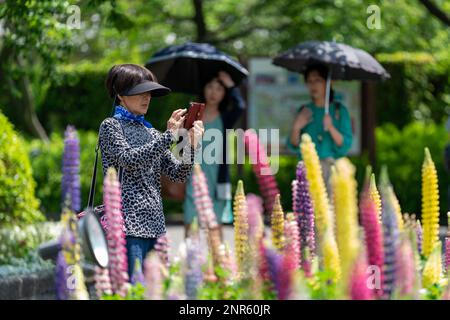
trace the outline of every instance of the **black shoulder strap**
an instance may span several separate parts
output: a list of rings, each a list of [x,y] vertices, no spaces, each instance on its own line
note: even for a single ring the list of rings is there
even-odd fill
[[[96,152],[95,158],[93,172],[91,180],[87,207],[89,208],[93,208],[94,202],[95,190],[97,174],[98,161],[100,142],[100,137],[98,137],[97,144],[95,150],[95,154]],[[118,175],[119,183],[122,184],[123,178],[123,168],[119,167]],[[122,130],[123,132],[123,129],[121,125]]]

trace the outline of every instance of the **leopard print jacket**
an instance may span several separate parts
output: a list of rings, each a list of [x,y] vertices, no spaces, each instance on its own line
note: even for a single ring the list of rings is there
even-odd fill
[[[161,187],[160,178],[162,173],[168,176],[172,181],[185,182],[191,174],[194,161],[195,150],[188,144],[184,147],[181,159],[177,159],[169,149],[174,142],[174,137],[170,131],[160,132],[154,128],[148,128],[138,122],[112,118],[107,118],[100,125],[99,136],[103,170],[105,176],[108,167],[123,168],[122,189],[122,209],[124,216],[126,236],[131,236],[145,238],[157,238],[166,232],[161,193]]]

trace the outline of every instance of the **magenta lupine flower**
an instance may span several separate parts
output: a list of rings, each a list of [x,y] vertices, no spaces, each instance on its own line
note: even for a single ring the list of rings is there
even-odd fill
[[[68,300],[69,296],[67,284],[67,268],[68,266],[66,262],[62,251],[59,251],[57,258],[56,265],[56,275],[55,279],[56,293],[56,298],[59,300]]]
[[[383,284],[384,249],[383,244],[383,240],[382,227],[378,216],[376,204],[371,200],[368,193],[366,193],[362,196],[360,204],[361,220],[365,233],[365,241],[367,248],[367,252],[369,265],[378,267],[380,272],[380,283]],[[382,288],[375,288],[375,293],[378,297],[382,296],[383,292]]]
[[[245,131],[244,140],[245,146],[251,161],[253,172],[254,172],[262,195],[264,199],[264,205],[267,212],[272,212],[272,207],[274,203],[276,195],[280,193],[276,180],[272,173],[266,151],[264,147],[260,142],[257,135],[254,130],[250,129]]]
[[[187,245],[186,252],[186,261],[185,284],[185,291],[187,298],[192,300],[197,298],[197,291],[203,280],[203,275],[201,267],[200,255],[201,255],[198,237],[188,238],[186,244]]]
[[[268,262],[267,259],[267,248],[262,238],[259,243],[259,256],[258,254],[259,260],[259,274],[262,280],[265,281],[270,281],[271,279]]]
[[[396,269],[397,265],[396,261],[397,255],[399,231],[398,230],[395,210],[391,203],[388,201],[386,196],[382,192],[382,213],[383,235],[384,255],[383,278],[383,294],[386,299],[391,299],[395,288],[396,278]]]
[[[351,300],[372,300],[374,295],[372,290],[368,288],[367,281],[368,275],[367,270],[368,266],[367,264],[367,260],[364,254],[360,254],[356,260],[354,264],[353,269],[350,275],[350,289],[349,287],[350,295]]]
[[[62,170],[63,174],[62,181],[62,202],[64,205],[68,201],[67,205],[71,210],[76,212],[80,211],[81,206],[80,189],[80,179],[79,170],[80,154],[79,141],[77,136],[77,132],[74,126],[68,125],[65,132],[63,157]]]
[[[445,269],[447,273],[450,273],[450,236],[447,236],[445,240],[446,245],[445,254]]]
[[[410,297],[415,294],[416,274],[416,269],[414,253],[411,242],[408,238],[404,237],[399,245],[397,250],[396,267],[396,290],[399,295],[402,296]]]
[[[286,245],[284,249],[286,255],[292,256],[294,265],[294,269],[298,269],[301,264],[301,257],[300,238],[299,229],[297,221],[293,213],[288,213],[286,217],[285,229],[286,241]]]
[[[312,260],[315,254],[315,247],[314,214],[313,206],[309,190],[309,184],[306,175],[306,169],[303,161],[300,161],[297,166],[296,175],[296,182],[293,183],[293,188],[295,188],[296,193],[294,202],[294,212],[298,217],[298,221],[300,236],[302,268],[307,276],[311,276],[311,266]]]
[[[122,213],[121,192],[115,169],[110,167],[104,180],[103,199],[108,226],[107,236],[109,259],[109,265],[110,277],[112,288],[115,293],[124,294],[126,289],[125,288],[129,280],[128,273],[128,266],[126,248],[126,243],[124,231],[124,222]]]
[[[207,228],[210,229],[216,228],[218,225],[217,219],[214,210],[213,203],[209,194],[206,176],[204,174],[199,165],[194,165],[194,172],[192,177],[192,181],[194,197],[194,201],[197,211],[199,219],[200,227],[203,229]]]
[[[246,197],[248,213],[249,237],[253,239],[257,239],[263,236],[264,227],[263,220],[263,215],[264,211],[262,198],[254,194],[248,193]]]
[[[296,269],[296,265],[295,256],[287,253],[282,255],[281,267],[279,268],[277,276],[278,289],[278,300],[286,300],[290,298],[292,293],[293,285],[293,279],[294,273]]]
[[[421,220],[417,220],[416,227],[416,233],[417,245],[417,249],[420,255],[422,252],[423,234],[423,232],[422,227],[420,221]]]
[[[158,254],[164,266],[168,268],[170,264],[169,257],[169,248],[170,250],[169,240],[167,234],[164,234],[158,238],[156,243],[155,246],[155,250]]]
[[[95,273],[94,277],[95,283],[95,287],[96,293],[98,298],[101,299],[103,295],[111,295],[112,291],[111,284],[109,276],[109,272],[107,268],[102,268],[96,265],[95,269]]]

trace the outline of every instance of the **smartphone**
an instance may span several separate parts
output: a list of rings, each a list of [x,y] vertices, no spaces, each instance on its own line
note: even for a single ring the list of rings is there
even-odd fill
[[[203,116],[203,114],[205,107],[205,103],[191,102],[188,108],[186,117],[184,125],[184,128],[188,130],[193,127],[193,125],[194,121],[201,120]]]

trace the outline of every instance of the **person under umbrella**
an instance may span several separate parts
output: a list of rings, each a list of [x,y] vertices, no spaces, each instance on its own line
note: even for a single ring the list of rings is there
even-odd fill
[[[207,179],[209,193],[214,205],[214,210],[219,226],[224,222],[231,222],[231,188],[228,165],[226,162],[226,129],[231,129],[239,119],[246,107],[245,102],[236,84],[227,72],[221,71],[217,75],[206,81],[203,85],[203,90],[200,95],[200,101],[205,103],[205,109],[202,120],[204,124],[205,132],[209,130],[219,130],[222,134],[221,163],[217,163],[214,161],[209,161],[203,157],[200,165]],[[192,177],[190,177],[186,185],[185,197],[183,207],[186,237],[189,235],[190,227],[197,212],[194,201],[192,181]],[[218,143],[215,139],[202,139],[202,151],[211,144]]]
[[[321,164],[325,181],[328,181],[331,167],[335,159],[345,156],[349,150],[352,144],[352,132],[351,119],[347,107],[340,102],[335,100],[334,94],[334,90],[330,88],[328,113],[325,112],[326,98],[326,86],[328,71],[327,65],[319,64],[313,64],[308,67],[304,73],[305,82],[311,97],[311,101],[300,107],[293,123],[291,132],[288,138],[287,145],[289,149],[297,153],[300,159],[301,155],[299,150],[300,136],[305,133],[309,134],[315,144],[316,148]]]

